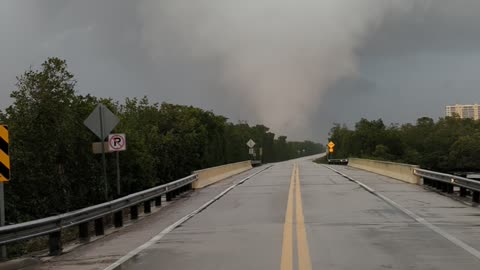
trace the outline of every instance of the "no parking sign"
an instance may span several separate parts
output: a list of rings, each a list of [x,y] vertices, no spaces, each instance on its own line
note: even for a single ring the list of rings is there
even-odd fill
[[[117,152],[120,151],[125,151],[126,149],[126,138],[125,134],[110,134],[108,138],[108,143],[109,151]]]

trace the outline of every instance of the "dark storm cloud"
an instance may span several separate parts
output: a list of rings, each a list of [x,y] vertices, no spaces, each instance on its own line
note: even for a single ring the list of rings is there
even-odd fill
[[[370,37],[365,45],[359,53],[365,57],[378,56],[392,56],[409,54],[421,52],[433,52],[437,51],[445,53],[453,52],[474,52],[479,50],[480,34],[480,1],[472,0],[462,0],[458,1],[444,0],[435,0],[430,2],[427,8],[414,9],[410,12],[406,14],[389,16]]]
[[[65,58],[78,80],[79,92],[117,98],[147,95],[154,100],[196,105],[238,119],[262,122],[297,138],[325,139],[327,131],[333,122],[352,123],[362,117],[383,118],[388,122],[412,121],[423,115],[437,117],[442,115],[444,106],[449,103],[480,101],[478,92],[480,60],[480,1],[419,0],[397,1],[360,0],[311,2],[305,1],[287,1],[273,9],[277,1],[268,0],[240,2],[230,1],[197,1],[193,4],[184,1],[70,0],[5,0],[0,5],[0,108],[9,105],[8,95],[14,87],[15,76],[32,65],[37,66],[49,56]],[[253,4],[264,12],[273,12],[268,17],[244,7]],[[263,88],[282,88],[296,83],[304,84],[297,89],[293,86],[271,93]],[[264,68],[278,67],[277,62],[285,68],[276,68],[267,73]],[[272,40],[277,42],[270,47],[262,47]],[[237,12],[249,12],[248,19]],[[265,32],[273,33],[271,37],[265,36]],[[285,52],[288,57],[278,57]],[[295,3],[294,8],[286,5]]]
[[[480,9],[480,1],[470,0],[455,1],[443,0],[430,1],[427,8],[413,9],[406,14],[388,16],[369,36],[357,51],[359,61],[357,78],[371,82],[374,86],[374,90],[367,94],[359,90],[363,87],[350,84],[334,84],[319,106],[318,115],[319,122],[328,123],[335,122],[346,123],[351,125],[362,117],[373,119],[382,118],[387,122],[399,123],[414,122],[418,117],[426,116],[437,118],[444,115],[445,105],[459,103],[480,103],[480,79],[477,74],[480,67]],[[317,130],[318,134],[325,132],[323,128]]]
[[[92,92],[98,95],[105,95],[120,96],[127,93],[126,88],[141,87],[144,81],[143,72],[136,71],[145,70],[148,66],[140,49],[140,29],[141,25],[137,19],[136,6],[132,1],[119,1],[115,0],[101,1],[62,1],[54,0],[32,1],[23,1],[9,0],[2,2],[0,32],[2,39],[0,46],[0,53],[2,61],[0,65],[1,75],[1,105],[5,105],[4,99],[13,87],[15,76],[32,65],[36,67],[48,57],[55,56],[67,59],[72,71],[76,74],[79,81],[79,86],[83,92]]]

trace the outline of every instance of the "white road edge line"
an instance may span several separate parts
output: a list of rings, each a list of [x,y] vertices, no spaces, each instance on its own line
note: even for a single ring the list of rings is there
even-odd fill
[[[270,165],[265,168],[243,179],[232,185],[223,191],[212,199],[201,206],[197,209],[182,218],[169,226],[163,230],[158,234],[149,240],[147,242],[131,251],[104,269],[105,270],[113,270],[120,266],[144,250],[148,248],[160,240],[169,233],[182,224],[199,213],[239,185],[242,184],[249,179],[257,175],[274,166],[275,165]]]
[[[475,257],[480,260],[480,251],[471,246],[457,238],[421,217],[409,210],[387,197],[374,190],[361,182],[352,178],[333,168],[329,166],[323,165],[325,167],[341,175],[351,181],[356,183],[369,192],[383,200],[401,211],[419,223],[425,226],[443,237],[451,242],[469,253]]]

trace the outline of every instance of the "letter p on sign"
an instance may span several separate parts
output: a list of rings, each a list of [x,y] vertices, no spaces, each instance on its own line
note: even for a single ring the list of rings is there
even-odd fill
[[[110,134],[108,138],[108,144],[109,150],[114,152],[121,151],[125,151],[126,149],[126,138],[125,134]]]

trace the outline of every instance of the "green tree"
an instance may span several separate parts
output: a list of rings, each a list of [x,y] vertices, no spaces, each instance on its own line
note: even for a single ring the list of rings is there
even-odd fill
[[[448,160],[454,170],[466,171],[473,170],[478,170],[480,165],[480,133],[476,133],[471,135],[465,135],[458,138],[452,145],[449,150]]]
[[[452,117],[440,118],[436,123],[432,118],[422,117],[417,120],[416,124],[392,125],[386,128],[381,119],[372,121],[362,119],[356,123],[354,131],[349,129],[344,125],[335,124],[330,131],[330,140],[335,142],[336,156],[345,157],[356,157],[373,158],[421,165],[424,168],[441,171],[480,170],[480,164],[477,157],[478,134],[480,134],[480,120],[462,119],[458,117]]]
[[[83,131],[84,127],[80,119],[86,118],[85,112],[92,108],[94,99],[90,97],[76,96],[74,88],[76,82],[72,74],[68,72],[66,62],[57,58],[51,58],[42,64],[40,70],[29,70],[17,78],[17,90],[13,91],[11,96],[14,100],[13,105],[7,108],[5,117],[10,130],[12,140],[11,149],[12,161],[14,165],[12,169],[12,180],[7,186],[7,192],[9,207],[8,216],[10,220],[24,220],[23,213],[27,213],[33,217],[39,217],[58,212],[64,212],[82,204],[76,197],[84,195],[89,197],[92,203],[97,202],[96,195],[101,189],[92,173],[82,171],[82,168],[95,168],[98,164],[87,154],[92,137]],[[28,197],[28,203],[21,202]],[[89,186],[87,191],[83,186]]]

